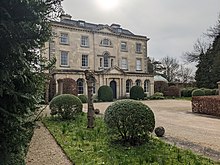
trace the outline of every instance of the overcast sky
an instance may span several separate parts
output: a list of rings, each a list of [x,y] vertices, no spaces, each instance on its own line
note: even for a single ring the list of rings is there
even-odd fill
[[[110,25],[113,23],[119,23],[123,28],[127,29],[136,34],[146,36],[150,39],[148,43],[148,56],[159,60],[166,56],[176,57],[181,63],[181,57],[184,52],[193,50],[193,45],[199,37],[200,38],[207,30],[207,29],[216,24],[220,10],[220,0],[64,0],[63,4],[63,8],[66,13],[72,15],[72,19],[79,20],[83,20],[87,22],[106,24]]]

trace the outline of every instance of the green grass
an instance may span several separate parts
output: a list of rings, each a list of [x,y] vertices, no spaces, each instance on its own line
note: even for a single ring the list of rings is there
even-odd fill
[[[187,165],[199,165],[220,164],[220,163],[216,163],[211,160],[194,154],[188,150],[183,150],[171,145],[167,144],[156,138],[150,138],[149,142],[143,145],[134,147],[130,146],[122,145],[118,143],[110,141],[105,125],[102,118],[96,118],[96,127],[93,129],[86,129],[87,119],[85,114],[74,121],[62,121],[58,119],[52,118],[45,118],[43,122],[47,127],[56,139],[67,155],[76,165],[96,165],[100,164],[111,165],[142,165],[146,164],[157,165],[176,165],[180,164]]]

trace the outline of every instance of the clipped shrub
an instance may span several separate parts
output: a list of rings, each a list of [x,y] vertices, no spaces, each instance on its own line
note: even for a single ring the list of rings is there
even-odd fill
[[[140,102],[134,100],[128,99],[124,100],[120,100],[113,103],[106,109],[104,117],[104,120],[106,124],[109,131],[109,135],[112,137],[120,137],[120,139],[115,139],[117,140],[121,140],[124,142],[128,142],[132,145],[140,144],[142,142],[146,141],[149,137],[149,133],[153,131],[155,126],[155,121],[154,114],[150,108],[146,105]]]
[[[205,94],[204,90],[200,89],[196,89],[192,92],[192,96],[204,96]]]
[[[163,81],[155,81],[154,84],[154,91],[157,92],[163,93],[167,88],[168,87],[168,83]]]
[[[178,87],[174,86],[169,86],[165,92],[164,90],[164,94],[165,96],[174,97],[172,96],[176,97],[180,97],[180,89]]]
[[[113,101],[113,92],[111,87],[104,85],[105,86],[101,86],[98,90],[98,100],[101,101],[105,102],[112,101]]]
[[[87,103],[88,101],[88,97],[86,95],[80,94],[82,95],[78,95],[78,97],[81,101],[83,103]]]
[[[212,89],[208,89],[206,88],[203,90],[205,94],[205,96],[209,96],[212,95]]]
[[[195,88],[190,87],[188,88],[183,88],[181,91],[181,97],[192,97],[192,94],[193,90],[197,89]]]
[[[96,114],[100,114],[100,110],[96,108],[95,110],[94,108],[94,113]]]
[[[51,110],[51,114],[52,116],[57,115],[63,118],[64,119],[73,119],[77,116],[76,115],[82,112],[82,104],[81,100],[77,97],[73,95],[69,94],[62,94],[57,96],[52,99],[49,106]]]
[[[160,126],[154,129],[156,130],[154,131],[157,137],[162,137],[164,135],[165,131],[164,127]]]
[[[130,99],[141,100],[145,99],[144,98],[144,91],[142,87],[140,86],[133,86],[130,90]]]
[[[157,92],[155,93],[151,96],[150,95],[150,99],[154,99],[152,100],[156,99],[154,100],[163,99],[165,98],[163,94],[164,93]]]

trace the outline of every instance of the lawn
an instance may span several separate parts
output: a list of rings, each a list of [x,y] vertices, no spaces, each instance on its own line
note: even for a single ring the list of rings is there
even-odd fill
[[[171,145],[165,143],[155,137],[151,137],[148,143],[143,145],[134,147],[127,145],[121,145],[120,143],[112,141],[109,137],[107,130],[103,121],[103,118],[99,117],[96,118],[96,127],[93,129],[87,129],[87,119],[85,114],[75,120],[69,121],[63,121],[59,119],[55,118],[45,118],[43,121],[46,126],[54,136],[58,143],[63,149],[72,162],[73,162],[77,165],[79,164],[94,165],[102,164],[111,165],[130,165],[141,165],[146,164],[157,165],[176,165],[180,164],[187,165],[199,165],[220,164],[215,162],[211,160],[197,155],[188,150],[183,150]]]

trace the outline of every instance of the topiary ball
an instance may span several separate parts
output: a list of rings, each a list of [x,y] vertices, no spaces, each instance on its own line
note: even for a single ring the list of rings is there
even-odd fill
[[[57,115],[63,118],[64,119],[72,119],[78,114],[82,112],[82,104],[81,100],[77,97],[71,94],[62,94],[57,96],[52,99],[49,106],[51,110],[51,115]]]
[[[140,86],[133,86],[130,90],[130,99],[141,100],[145,99],[144,98],[144,91],[142,87]]]
[[[200,89],[195,89],[194,91],[193,89],[192,96],[204,96],[205,94],[204,90]]]
[[[94,109],[95,114],[100,114],[100,110],[96,108],[97,109]]]
[[[83,103],[87,103],[88,101],[88,97],[86,95],[80,94],[82,95],[78,95],[78,97],[81,101]]]
[[[113,101],[113,93],[112,88],[106,85],[102,86],[98,89],[98,100],[101,101],[106,102]]]
[[[154,131],[157,137],[162,137],[164,135],[165,131],[164,127],[161,126],[154,129],[156,130]]]
[[[153,111],[146,105],[140,102],[134,100],[128,99],[124,99],[126,100],[120,100],[115,102],[108,107],[105,112],[104,116],[104,120],[106,124],[109,131],[109,135],[112,137],[117,137],[121,138],[118,140],[124,140],[122,141],[128,142],[133,145],[145,140],[149,138],[149,133],[153,131],[155,126],[155,120]]]

